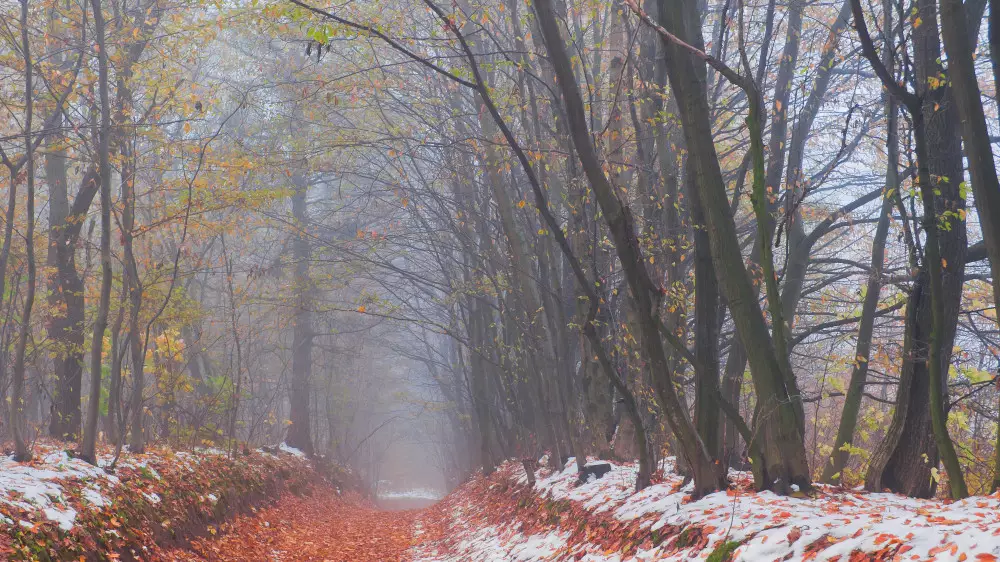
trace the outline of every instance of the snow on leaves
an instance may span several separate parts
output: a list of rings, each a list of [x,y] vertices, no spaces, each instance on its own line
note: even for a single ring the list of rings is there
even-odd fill
[[[275,456],[259,454],[228,456],[219,450],[201,450],[191,453],[154,449],[142,455],[126,455],[112,473],[104,469],[111,463],[111,451],[103,451],[99,468],[73,458],[56,443],[43,442],[36,445],[36,460],[29,463],[18,463],[7,457],[0,458],[0,524],[4,531],[0,536],[0,556],[14,560],[117,559],[121,553],[148,560],[154,555],[153,544],[163,540],[172,540],[225,515],[239,504],[244,496],[268,497],[279,492],[278,475],[283,475],[281,482],[290,489],[299,480],[315,479],[315,472],[305,469],[304,461],[290,455]]]
[[[415,559],[420,562],[454,562],[473,559],[485,562],[504,560],[603,561],[694,560],[739,561],[803,560],[850,562],[869,560],[997,561],[1000,556],[1000,496],[977,497],[957,502],[913,499],[891,494],[875,494],[822,486],[813,497],[785,497],[751,491],[746,474],[731,473],[732,488],[697,500],[690,498],[681,478],[667,469],[658,484],[632,495],[636,467],[629,465],[616,466],[605,478],[577,486],[576,463],[570,462],[562,472],[537,471],[535,488],[531,490],[519,464],[506,464],[490,479],[477,478],[431,510],[452,536],[415,548]]]

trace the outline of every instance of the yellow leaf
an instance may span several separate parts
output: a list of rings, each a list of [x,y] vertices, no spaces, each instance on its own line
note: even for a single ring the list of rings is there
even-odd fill
[[[524,208],[526,204],[526,201],[522,199],[517,203],[518,208]]]
[[[363,314],[364,313],[366,312],[366,308],[364,305],[360,305],[357,310],[358,312]]]

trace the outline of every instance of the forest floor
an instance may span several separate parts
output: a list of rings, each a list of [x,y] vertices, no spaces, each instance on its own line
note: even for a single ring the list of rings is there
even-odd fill
[[[148,560],[154,556],[156,545],[179,545],[191,538],[214,533],[213,525],[281,498],[299,496],[334,481],[352,485],[352,474],[336,467],[326,467],[322,475],[300,452],[284,447],[271,452],[255,451],[228,452],[217,449],[173,450],[163,447],[150,447],[142,454],[125,453],[116,460],[114,449],[100,447],[98,467],[80,460],[66,443],[42,440],[35,443],[33,459],[21,463],[8,454],[0,455],[0,559],[23,560],[135,559]]]
[[[301,496],[287,495],[273,505],[225,523],[208,535],[193,542],[189,547],[159,553],[159,559],[166,561],[212,561],[229,562],[262,561],[401,562],[412,559],[409,552],[415,543],[414,527],[420,510],[395,510],[381,509],[353,494],[341,494],[329,487],[319,487],[310,494]]]
[[[746,474],[731,473],[732,488],[694,501],[681,480],[667,469],[652,487],[639,494],[632,493],[634,466],[616,464],[604,478],[577,485],[576,463],[568,463],[563,471],[538,470],[536,486],[528,487],[520,465],[506,463],[490,478],[476,477],[439,502],[417,509],[419,502],[391,502],[378,507],[360,497],[320,486],[307,496],[287,496],[269,508],[236,519],[185,549],[163,553],[163,560],[391,562],[564,562],[726,561],[817,560],[844,562],[879,561],[996,562],[1000,553],[1000,496],[975,497],[961,502],[922,500],[827,487],[793,498],[751,491]]]
[[[844,562],[878,561],[995,562],[1000,558],[1000,495],[978,496],[961,501],[923,500],[824,486],[789,497],[751,490],[749,474],[731,472],[729,489],[694,500],[687,485],[665,460],[651,487],[634,494],[635,465],[614,463],[602,478],[579,483],[576,462],[568,462],[562,470],[538,469],[531,487],[520,463],[505,463],[489,477],[475,476],[439,502],[419,491],[384,496],[377,504],[357,493],[345,473],[326,480],[296,451],[231,455],[213,449],[181,454],[163,450],[127,458],[112,475],[75,459],[56,446],[42,445],[34,462],[21,464],[0,456],[0,520],[0,550],[13,559],[114,559],[116,551],[144,561],[359,562],[623,562],[706,560],[710,562],[792,560]]]
[[[417,535],[424,528],[436,530],[412,551],[416,562],[519,562],[542,561],[622,562],[667,561],[752,562],[780,560],[846,562],[878,561],[995,562],[1000,558],[1000,495],[980,496],[956,502],[945,500],[919,500],[892,494],[824,486],[791,497],[753,491],[748,473],[730,472],[730,489],[698,499],[691,498],[689,485],[672,470],[672,460],[666,460],[651,487],[634,494],[636,466],[612,464],[606,476],[579,484],[576,464],[571,459],[562,471],[537,470],[535,486],[528,486],[521,464],[506,463],[488,478],[476,477],[417,519]]]

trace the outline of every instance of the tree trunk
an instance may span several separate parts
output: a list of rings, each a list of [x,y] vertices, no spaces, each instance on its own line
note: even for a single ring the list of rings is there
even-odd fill
[[[129,305],[127,336],[127,343],[131,356],[131,376],[133,384],[129,402],[129,422],[131,427],[129,439],[129,447],[132,453],[142,453],[145,449],[145,441],[144,426],[145,422],[144,379],[145,355],[145,340],[140,324],[140,319],[143,296],[143,288],[134,251],[136,194],[133,183],[125,181],[122,185],[122,211],[121,234],[123,242],[125,274],[124,281],[128,295]]]
[[[791,209],[786,228],[788,255],[786,262],[782,292],[783,315],[791,328],[795,323],[795,317],[810,260],[812,248],[818,237],[805,235],[800,202],[806,188],[802,172],[805,149],[813,124],[826,96],[838,59],[839,40],[850,18],[850,1],[845,0],[838,14],[832,24],[817,65],[817,74],[811,91],[802,110],[799,114],[789,143],[788,158],[788,170],[786,176],[786,210]]]
[[[96,446],[100,405],[103,352],[103,339],[107,327],[112,285],[111,250],[111,205],[110,128],[110,100],[108,84],[108,64],[105,41],[105,23],[101,0],[90,0],[94,13],[96,41],[98,49],[100,108],[101,119],[99,134],[99,168],[101,203],[101,261],[102,277],[97,316],[94,324],[91,347],[90,375],[91,379],[88,412],[81,450],[81,458],[93,464],[97,464]]]
[[[124,356],[122,349],[122,333],[121,329],[124,322],[127,305],[127,288],[123,286],[119,299],[119,309],[111,329],[111,335],[109,381],[109,392],[107,414],[105,429],[109,441],[116,446],[122,445],[127,429],[127,421],[122,410],[122,364]]]
[[[949,60],[949,75],[954,100],[961,120],[965,151],[968,160],[973,192],[984,241],[990,259],[992,283],[995,308],[1000,302],[1000,187],[972,54],[969,32],[978,33],[978,26],[974,29],[968,28],[965,8],[961,0],[942,0],[941,20],[943,37]],[[990,21],[990,37],[994,71],[998,68],[1000,52],[996,50],[994,25],[998,14],[994,13],[1000,7],[996,1],[992,3]],[[993,488],[1000,486],[1000,447],[997,447]],[[1000,445],[1000,432],[998,432],[998,445]]]
[[[475,88],[480,93],[485,105],[523,169],[534,194],[537,209],[542,216],[547,227],[555,238],[580,288],[585,293],[590,306],[583,328],[592,345],[599,348],[598,357],[607,375],[617,390],[625,395],[628,406],[631,392],[620,376],[613,368],[602,346],[602,342],[593,326],[593,322],[598,312],[598,295],[593,282],[589,281],[563,232],[562,227],[552,213],[538,177],[526,154],[509,128],[490,97],[488,87],[484,81],[475,57],[464,36],[451,27],[464,51],[475,81]],[[649,449],[643,446],[640,453],[639,471],[635,487],[641,489],[648,485]],[[432,4],[428,4],[443,22],[450,22],[449,16]],[[634,403],[629,409],[630,415],[639,416],[637,408]],[[647,442],[645,432],[637,432],[636,437],[642,439],[643,445]]]
[[[995,96],[997,105],[1000,106],[1000,0],[989,0],[989,12],[988,33],[989,49],[993,73]]]
[[[956,331],[962,291],[967,246],[964,213],[965,200],[961,195],[962,162],[961,141],[956,126],[958,118],[950,87],[931,88],[928,80],[941,74],[941,53],[937,25],[936,0],[919,0],[917,16],[924,22],[913,31],[917,91],[921,103],[911,99],[905,103],[913,118],[919,172],[923,174],[921,189],[930,191],[930,198],[924,197],[926,242],[921,270],[910,291],[906,314],[903,363],[900,370],[900,384],[893,419],[883,441],[874,451],[866,479],[866,488],[876,491],[886,489],[917,497],[931,497],[937,487],[930,470],[938,465],[941,440],[935,441],[934,416],[944,416],[946,412],[932,412],[932,393],[943,406],[947,401],[947,374]],[[856,27],[860,4],[852,0]],[[938,228],[936,221],[947,222],[947,228]],[[881,64],[876,58],[871,64]]]
[[[49,423],[49,435],[57,439],[74,440],[81,433],[81,387],[84,356],[84,286],[75,268],[75,255],[83,217],[72,216],[68,194],[66,138],[62,136],[46,137],[46,149],[44,159],[45,179],[49,194],[49,246],[46,264],[55,271],[48,278],[48,299],[50,312],[46,328],[54,350],[53,364],[55,383],[52,393],[52,405]],[[54,42],[48,42],[46,50],[53,62],[65,70],[67,61]],[[88,188],[87,183],[94,181],[88,169],[80,190],[81,195],[89,192],[88,207],[95,191]],[[51,12],[49,33],[58,34],[58,14]],[[56,111],[53,128],[60,131],[65,124],[62,112]]]
[[[659,321],[654,300],[659,294],[648,273],[636,236],[630,209],[622,204],[603,170],[590,137],[583,103],[557,22],[551,0],[541,0],[536,5],[538,21],[562,91],[572,140],[585,172],[602,210],[637,308],[642,351],[653,373],[655,388],[669,426],[680,444],[681,451],[692,468],[695,486],[694,494],[698,496],[718,489],[724,485],[724,478],[718,466],[712,461],[675,389],[659,335]]]
[[[756,483],[760,487],[787,493],[793,484],[803,490],[810,488],[810,476],[801,427],[780,361],[758,302],[757,295],[744,265],[715,148],[707,103],[704,64],[696,61],[691,53],[669,42],[667,46],[670,84],[676,97],[689,153],[689,164],[694,166],[716,273],[730,308],[736,329],[747,353],[759,406],[766,414],[759,420],[761,448],[765,461],[764,478]],[[702,44],[696,6],[689,0],[659,2],[661,23],[665,29],[697,49]]]
[[[536,316],[541,309],[539,298],[531,280],[533,269],[525,242],[515,221],[513,204],[504,186],[499,170],[503,165],[500,157],[492,142],[485,145],[485,163],[487,182],[501,220],[502,231],[510,253],[514,289],[520,296],[518,305],[510,308],[514,313],[510,319],[520,325],[524,337],[524,348],[529,385],[536,405],[543,413],[537,420],[544,426],[534,428],[547,434],[551,447],[558,448],[558,428],[565,425],[565,412],[558,398],[558,375],[546,378],[539,364],[539,357],[547,340],[553,342],[553,332],[542,330],[550,324]],[[496,125],[484,112],[480,112],[479,122],[485,138],[490,139],[496,136]]]
[[[468,301],[467,316],[467,328],[472,346],[468,348],[469,364],[472,368],[468,373],[469,389],[473,407],[474,421],[479,430],[479,463],[485,476],[491,475],[495,468],[496,460],[492,446],[494,439],[494,426],[491,409],[493,403],[492,396],[487,379],[489,368],[487,359],[482,355],[488,338],[485,332],[489,321],[485,303],[475,297],[470,297]]]
[[[719,392],[719,342],[720,332],[718,309],[719,304],[718,283],[712,261],[710,244],[703,215],[699,191],[689,168],[686,182],[691,204],[692,225],[694,232],[695,305],[694,310],[695,332],[695,356],[699,365],[695,376],[695,417],[697,429],[711,458],[718,460],[722,458],[721,425],[722,421],[721,410],[718,400]]]
[[[947,472],[952,499],[962,499],[968,495],[960,463],[947,429],[947,379],[961,298],[964,267],[964,239],[959,264],[949,267],[943,253],[939,240],[941,222],[951,220],[943,214],[936,213],[936,200],[927,163],[931,159],[925,132],[920,130],[924,124],[922,118],[915,118],[914,125],[917,131],[916,141],[918,154],[919,181],[925,214],[923,221],[926,235],[925,262],[930,283],[931,326],[927,344],[928,351],[926,363],[928,374],[929,400],[931,427],[938,453]],[[954,284],[954,269],[959,270],[958,281],[949,294],[945,293],[943,278],[948,275]],[[952,294],[958,294],[953,303],[944,300]],[[950,315],[946,316],[947,304],[954,304]],[[959,164],[958,173],[963,172]],[[961,225],[964,232],[964,220]]]
[[[27,270],[27,285],[16,347],[12,378],[12,403],[10,424],[15,447],[15,459],[21,462],[30,461],[31,453],[27,439],[27,429],[24,417],[25,354],[30,332],[31,314],[34,302],[36,278],[36,268],[34,252],[34,153],[32,142],[33,98],[33,68],[34,62],[31,57],[28,24],[28,0],[21,0],[20,28],[21,38],[21,49],[25,65],[24,75],[25,93],[25,117],[24,121],[26,189],[26,219],[27,223],[25,235]],[[16,178],[12,177],[11,192]]]
[[[822,481],[829,484],[839,484],[843,482],[843,473],[851,454],[848,448],[852,443],[866,383],[875,316],[878,306],[885,260],[885,249],[890,218],[894,203],[894,192],[899,189],[898,170],[898,108],[893,96],[886,96],[887,148],[886,180],[883,192],[883,199],[872,245],[871,260],[871,272],[867,282],[856,344],[854,363],[830,460],[824,467]],[[882,29],[892,29],[891,0],[886,0],[884,12],[886,19]],[[886,66],[891,72],[894,67],[891,48],[883,48],[883,55]],[[891,34],[887,34],[887,47],[892,45]]]
[[[768,160],[764,184],[775,197],[780,191],[785,159],[788,122],[789,99],[799,50],[803,17],[804,0],[789,0],[787,9],[786,34],[774,88],[773,110],[768,147]],[[769,203],[773,210],[773,204]]]
[[[296,189],[292,197],[292,210],[296,228],[292,244],[292,252],[295,263],[293,283],[295,304],[293,322],[291,385],[289,398],[291,423],[286,440],[288,445],[299,449],[310,457],[314,453],[310,426],[311,418],[310,407],[313,333],[312,318],[311,284],[309,269],[311,258],[311,249],[306,232],[309,220],[307,205],[308,183],[301,173],[295,173],[292,178]]]

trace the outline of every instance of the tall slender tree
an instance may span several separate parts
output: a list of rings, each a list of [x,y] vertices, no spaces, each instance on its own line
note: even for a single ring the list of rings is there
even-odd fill
[[[101,397],[101,385],[103,365],[104,338],[108,323],[112,284],[111,243],[111,168],[110,161],[111,105],[109,89],[109,72],[104,11],[101,0],[91,0],[95,26],[95,41],[98,59],[98,82],[100,113],[98,156],[101,209],[100,260],[101,266],[101,281],[97,315],[94,324],[90,354],[90,376],[89,405],[80,454],[82,458],[93,464],[97,464],[96,448]]]

